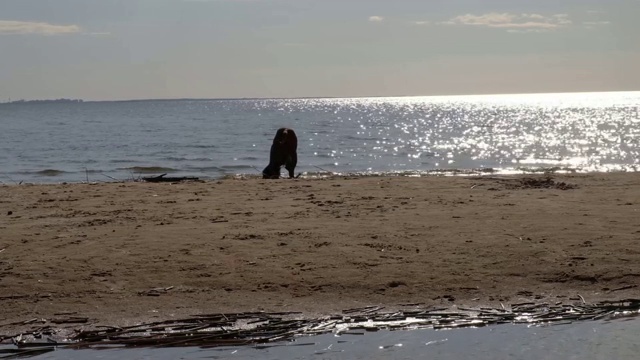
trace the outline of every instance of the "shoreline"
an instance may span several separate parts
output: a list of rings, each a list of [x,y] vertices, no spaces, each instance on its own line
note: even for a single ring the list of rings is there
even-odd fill
[[[311,180],[345,178],[369,178],[436,177],[440,176],[453,177],[503,177],[554,176],[612,174],[631,174],[639,172],[636,165],[609,164],[587,170],[580,167],[573,168],[566,166],[553,165],[524,168],[514,167],[494,168],[490,167],[466,168],[438,168],[417,170],[417,169],[374,171],[367,170],[359,171],[330,171],[317,166],[310,166],[316,169],[298,172],[297,178],[304,180]],[[35,176],[41,181],[36,181],[32,178],[17,180],[5,174],[5,181],[0,181],[0,186],[41,185],[97,184],[144,182],[144,179],[162,176],[192,178],[199,181],[210,182],[232,180],[261,180],[262,176],[258,166],[250,166],[254,171],[250,173],[222,173],[214,175],[182,170],[163,166],[133,166],[135,167],[113,169],[109,171],[96,171],[91,169],[82,171],[70,171],[48,168],[21,174]],[[134,171],[125,178],[114,177],[114,173],[125,170]],[[77,178],[69,179],[60,174],[76,174]],[[62,176],[58,181],[42,181],[47,178],[53,179]]]
[[[331,333],[335,336],[347,335],[363,335],[367,332],[382,330],[447,330],[465,328],[476,328],[505,324],[534,326],[567,325],[575,322],[627,320],[640,317],[640,299],[634,299],[588,304],[581,298],[582,302],[574,303],[537,304],[529,302],[507,305],[500,308],[424,307],[419,304],[403,304],[402,308],[390,311],[381,306],[371,306],[363,308],[345,309],[341,313],[317,318],[303,317],[298,313],[284,312],[218,313],[194,315],[187,318],[171,319],[124,326],[75,327],[55,328],[41,320],[41,325],[13,336],[0,336],[0,351],[11,352],[16,356],[37,354],[60,349],[80,350],[85,349],[121,349],[133,347],[196,347],[207,348],[222,347],[275,346],[279,343],[294,341],[301,338]],[[16,348],[5,348],[10,340]],[[78,318],[70,318],[68,322],[78,323]]]
[[[550,182],[542,175],[489,175],[466,177],[344,177],[287,180],[231,179],[173,183],[136,182],[0,185],[0,319],[0,333],[16,331],[29,325],[5,325],[36,318],[87,317],[89,323],[77,326],[122,325],[208,313],[266,311],[299,311],[308,317],[318,317],[353,308],[375,305],[393,309],[404,303],[421,303],[427,306],[500,307],[500,303],[530,302],[567,302],[582,297],[589,303],[640,296],[636,283],[640,273],[640,173],[589,173],[585,174],[552,174]]]

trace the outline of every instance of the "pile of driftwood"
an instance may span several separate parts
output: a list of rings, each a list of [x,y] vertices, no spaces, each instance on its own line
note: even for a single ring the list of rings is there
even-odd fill
[[[301,336],[315,335],[332,332],[338,334],[362,334],[366,331],[422,329],[447,329],[465,327],[478,327],[497,324],[516,323],[539,325],[565,324],[577,321],[602,319],[640,314],[640,299],[626,299],[621,301],[590,304],[582,302],[572,304],[520,303],[500,308],[458,308],[454,310],[442,308],[423,308],[418,304],[405,304],[398,306],[405,310],[387,311],[382,307],[370,307],[345,310],[340,314],[317,319],[299,319],[300,313],[270,313],[260,312],[199,315],[184,319],[162,321],[124,327],[100,326],[90,330],[78,330],[63,341],[55,341],[46,335],[45,331],[12,337],[15,349],[0,349],[0,359],[4,353],[11,356],[36,354],[59,347],[70,349],[110,349],[122,347],[179,347],[196,346],[204,348],[266,344],[283,341],[289,341]]]
[[[148,177],[142,177],[142,180],[148,182],[152,182],[156,183],[161,182],[171,182],[192,181],[199,181],[199,178],[195,177],[166,177],[167,173],[156,176]]]

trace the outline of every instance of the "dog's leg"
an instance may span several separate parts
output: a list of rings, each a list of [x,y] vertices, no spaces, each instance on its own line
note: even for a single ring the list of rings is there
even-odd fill
[[[290,178],[294,178],[294,171],[297,164],[297,153],[294,152],[294,153],[289,156],[285,164],[285,168],[288,170],[289,176]]]
[[[279,179],[280,177],[280,167],[278,166],[274,166],[270,163],[263,171],[263,179]]]

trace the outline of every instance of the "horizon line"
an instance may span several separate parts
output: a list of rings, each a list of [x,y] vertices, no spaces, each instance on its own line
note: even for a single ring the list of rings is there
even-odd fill
[[[315,99],[354,99],[377,98],[396,98],[419,97],[427,97],[431,98],[442,97],[452,97],[497,96],[516,95],[569,94],[606,93],[625,93],[640,92],[640,90],[604,90],[602,91],[572,91],[550,92],[529,92],[507,93],[475,94],[456,94],[434,95],[380,95],[368,96],[364,95],[358,96],[311,96],[289,97],[221,97],[206,98],[202,97],[191,98],[187,97],[183,98],[150,98],[128,99],[98,100],[86,100],[78,98],[36,99],[28,99],[13,100],[6,102],[0,101],[0,104],[4,104],[36,102],[54,102],[58,101],[62,102],[66,101],[71,102],[133,102],[158,101],[220,101],[243,100],[292,100]]]

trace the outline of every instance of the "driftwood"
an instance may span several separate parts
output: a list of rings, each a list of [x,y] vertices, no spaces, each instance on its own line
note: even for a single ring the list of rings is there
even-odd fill
[[[595,320],[627,316],[638,316],[640,312],[640,299],[627,299],[613,302],[563,304],[559,302],[552,305],[545,303],[520,303],[500,308],[458,308],[452,309],[415,307],[383,313],[383,307],[374,306],[344,310],[342,313],[317,319],[302,319],[294,318],[300,313],[270,313],[260,312],[193,315],[189,318],[163,321],[124,327],[101,326],[88,330],[76,330],[70,337],[57,341],[51,338],[57,331],[48,326],[42,326],[29,332],[10,336],[17,350],[10,349],[4,353],[12,355],[21,354],[18,350],[37,348],[41,350],[57,347],[72,349],[87,349],[143,347],[178,347],[197,346],[203,348],[230,346],[259,345],[263,347],[276,346],[275,342],[290,341],[298,337],[328,333],[362,335],[367,331],[417,329],[445,329],[486,326],[507,323],[518,324],[547,325],[566,324],[576,321]],[[9,337],[0,335],[0,341]]]
[[[55,324],[68,324],[83,323],[87,323],[89,319],[85,317],[80,317],[70,316],[72,317],[51,319],[50,322],[54,323]]]
[[[174,288],[174,286],[170,286],[168,287],[163,287],[155,288],[148,290],[144,291],[140,291],[139,290],[138,295],[145,296],[159,296],[162,294],[166,293],[170,290]]]
[[[167,173],[152,177],[143,177],[142,180],[149,182],[171,182],[190,181],[197,181],[200,179],[197,177],[166,177]]]

